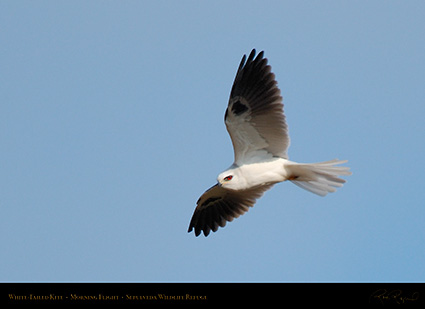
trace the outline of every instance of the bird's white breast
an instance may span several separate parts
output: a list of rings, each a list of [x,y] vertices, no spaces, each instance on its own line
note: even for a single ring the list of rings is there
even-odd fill
[[[281,182],[287,180],[288,174],[285,168],[285,164],[288,160],[281,158],[274,158],[266,161],[248,164],[245,164],[237,168],[238,170],[240,185],[244,187],[239,189],[244,189],[251,188],[256,186]]]

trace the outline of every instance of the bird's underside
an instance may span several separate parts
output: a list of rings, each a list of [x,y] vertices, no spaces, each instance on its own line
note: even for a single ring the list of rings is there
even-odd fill
[[[255,58],[255,48],[248,57],[244,55],[238,68],[225,114],[225,124],[233,144],[235,160],[232,166],[217,177],[217,184],[209,189],[199,198],[189,226],[188,232],[194,230],[197,237],[202,231],[206,237],[211,231],[215,232],[219,228],[248,211],[262,195],[276,183],[289,180],[300,187],[321,196],[334,191],[346,182],[338,176],[351,174],[348,167],[336,166],[347,161],[332,160],[324,162],[304,164],[289,161],[287,152],[290,142],[287,125],[283,111],[282,98],[273,73],[264,56],[264,52],[260,52]]]

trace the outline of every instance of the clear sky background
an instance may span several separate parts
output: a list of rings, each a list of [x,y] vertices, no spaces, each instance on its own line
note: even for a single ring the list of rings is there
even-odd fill
[[[5,282],[330,282],[425,282],[425,163],[425,1],[184,1],[0,1],[0,281]],[[233,150],[223,120],[230,89],[241,57],[253,48],[265,51],[282,92],[292,143],[289,151],[290,159],[300,162],[315,162],[336,158],[348,160],[353,173],[344,187],[323,199],[288,183],[279,184],[265,194],[249,212],[207,237],[186,233],[198,196],[216,182],[216,176],[233,162]]]

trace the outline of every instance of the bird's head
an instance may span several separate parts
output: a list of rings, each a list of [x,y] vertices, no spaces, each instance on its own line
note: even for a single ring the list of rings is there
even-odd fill
[[[217,180],[218,184],[224,188],[234,190],[239,190],[241,185],[239,171],[236,169],[229,169],[225,171],[218,175]]]

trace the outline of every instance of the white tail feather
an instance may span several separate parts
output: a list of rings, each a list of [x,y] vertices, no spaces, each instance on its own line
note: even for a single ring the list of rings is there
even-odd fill
[[[295,163],[295,162],[287,167],[291,175],[289,180],[298,186],[304,189],[321,196],[324,196],[328,193],[335,192],[337,187],[342,187],[346,180],[337,177],[343,175],[352,175],[348,167],[340,166],[335,165],[346,163],[348,161],[341,161],[337,159],[333,160],[324,162],[306,164],[302,163]]]

